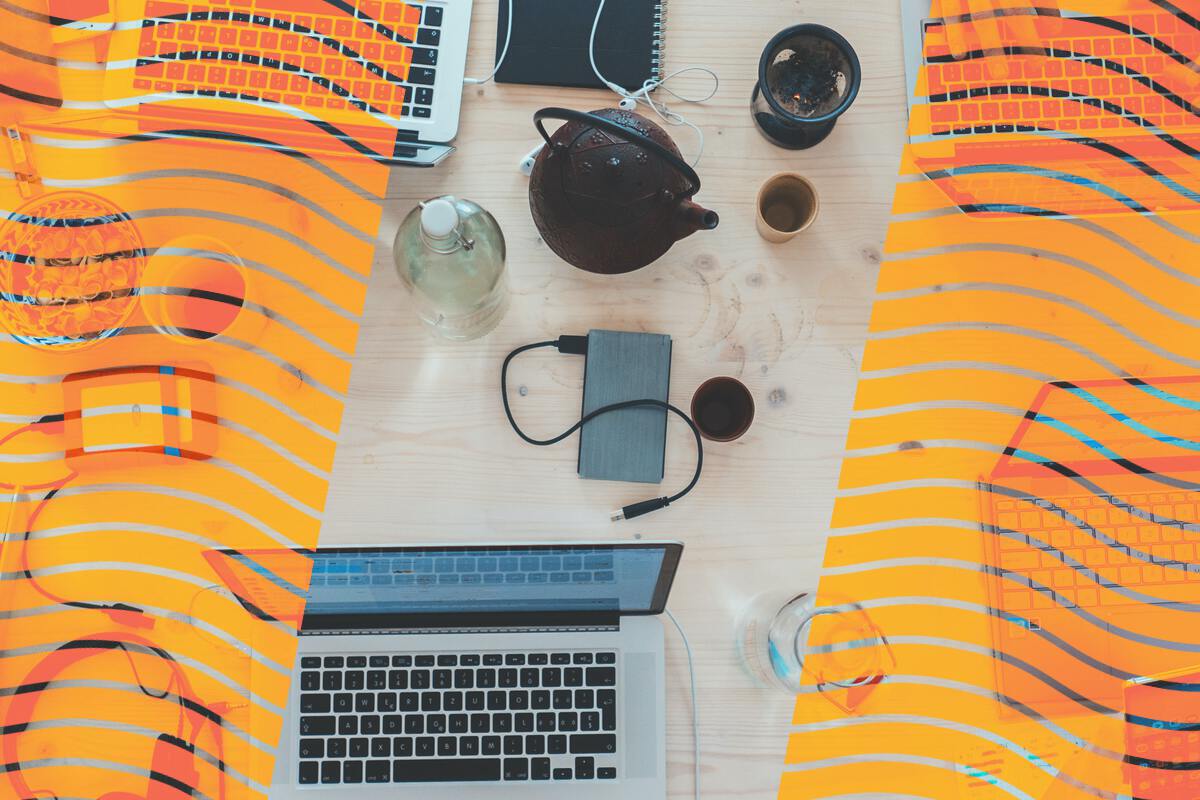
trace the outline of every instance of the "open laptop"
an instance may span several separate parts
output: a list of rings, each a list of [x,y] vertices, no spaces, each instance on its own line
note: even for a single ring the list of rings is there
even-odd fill
[[[931,18],[931,0],[901,0],[906,81],[910,118],[910,140],[917,165],[964,211],[1056,216],[1191,211],[1200,199],[1200,176],[1191,147],[1180,134],[1194,135],[1198,130],[1189,100],[1197,84],[1190,63],[1200,50],[1200,32],[1165,7],[1095,13],[1039,10],[1037,16],[999,16],[998,20],[970,23],[994,32],[1009,54],[1007,75],[992,74],[978,48],[957,60],[950,51],[944,20]],[[967,46],[979,47],[978,35]]]
[[[311,564],[311,584],[304,607],[295,672],[270,794],[272,800],[345,796],[350,787],[363,798],[590,798],[651,800],[666,797],[664,639],[660,621],[683,549],[675,541],[613,544],[466,545],[449,547],[322,548],[312,553],[215,551],[214,566],[249,611],[278,620],[296,616],[305,562]]]
[[[1120,708],[1126,677],[1192,665],[1194,652],[1162,643],[1179,639],[1179,627],[1200,602],[1200,554],[1200,413],[1200,375],[1153,378],[1116,378],[1045,383],[1028,409],[1000,459],[980,484],[989,590],[999,696],[1046,716],[1110,713]]]
[[[431,167],[451,153],[458,127],[472,0],[181,0],[135,0],[122,4],[110,31],[104,90],[105,103],[121,117],[133,117],[139,133],[164,136],[237,137],[266,147],[332,155],[365,156],[389,163]],[[87,12],[92,23],[105,17],[92,8]],[[107,131],[115,122],[91,120]]]

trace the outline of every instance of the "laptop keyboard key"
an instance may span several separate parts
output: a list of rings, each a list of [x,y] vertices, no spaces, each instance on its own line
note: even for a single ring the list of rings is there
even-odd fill
[[[449,716],[448,725],[450,733],[457,734],[467,733],[469,730],[469,717],[465,714],[453,714]]]
[[[426,717],[426,729],[429,734],[444,734],[447,730],[447,717],[442,714],[433,714]]]
[[[433,672],[432,685],[434,689],[449,689],[452,685],[452,678],[453,674],[452,670],[446,669],[440,669]]]
[[[418,31],[417,38],[417,44],[437,47],[440,43],[440,30],[433,28],[423,28]]]
[[[586,670],[587,685],[594,687],[600,686],[605,687],[615,686],[616,682],[616,669],[613,667],[593,667]]]
[[[302,714],[326,714],[330,712],[332,705],[330,696],[326,694],[302,694],[301,699],[300,706]]]
[[[372,760],[365,763],[365,783],[387,783],[391,776],[391,766],[392,762],[380,760]]]
[[[332,759],[337,758],[345,758],[347,754],[347,740],[344,738],[332,738],[327,741],[327,756]]]
[[[580,714],[580,731],[593,732],[599,731],[601,722],[599,713],[593,711]]]
[[[443,7],[436,5],[430,4],[425,6],[424,19],[424,25],[431,27],[441,27],[443,18]]]
[[[325,656],[323,663],[324,667],[328,669],[332,668],[341,669],[344,665],[344,657],[338,656]],[[204,58],[208,58],[208,56],[204,56]]]
[[[557,781],[560,780],[570,780],[572,777],[572,770],[569,768],[555,768],[553,771],[553,779]]]
[[[392,657],[391,662],[392,667],[403,668],[410,667],[412,664],[412,657],[407,655],[397,655]]]
[[[539,690],[531,693],[531,707],[535,710],[544,710],[551,708],[551,696],[549,691]]]
[[[377,697],[376,705],[377,711],[390,713],[396,711],[397,705],[397,697],[395,693],[380,692]]]
[[[343,783],[350,784],[358,784],[363,782],[363,762],[359,761],[347,761],[342,763],[342,777]]]
[[[457,741],[456,737],[450,736],[444,736],[437,739],[437,755],[440,757],[452,757],[456,756],[458,752]]]
[[[484,736],[481,741],[481,752],[485,755],[499,755],[501,750],[501,739],[497,736]]]
[[[461,756],[475,756],[479,754],[480,741],[478,736],[464,736],[459,739],[459,752]]]
[[[301,677],[301,691],[315,691],[321,689],[321,677],[319,672],[311,671],[313,672],[302,672]]]
[[[557,722],[559,731],[570,733],[578,730],[578,716],[576,712],[559,712]]]
[[[524,747],[523,737],[516,735],[503,736],[503,751],[505,755],[512,756],[521,755]]]
[[[410,737],[395,737],[393,740],[393,756],[400,758],[412,757],[414,750],[414,740]]]
[[[555,653],[551,655],[550,660],[551,664],[560,665],[566,665],[571,663],[571,655],[567,653]]]
[[[523,758],[504,758],[503,775],[505,781],[519,781],[528,780],[529,774],[529,763],[527,759]]]
[[[337,761],[326,761],[321,763],[320,780],[321,784],[337,784],[341,782],[341,764]]]
[[[594,778],[594,759],[590,757],[580,757],[575,759],[575,776],[577,780],[589,780]]]
[[[517,732],[526,733],[534,730],[534,715],[531,713],[519,713],[514,716],[514,728]]]
[[[366,758],[369,753],[369,739],[362,737],[354,738],[349,741],[349,754],[351,758]]]
[[[492,728],[494,733],[508,733],[512,731],[513,727],[513,722],[512,715],[507,713],[499,713],[492,716]]]
[[[338,672],[325,672],[322,676],[322,689],[327,692],[335,692],[342,690],[342,673]]]
[[[346,664],[348,668],[357,669],[365,668],[367,665],[367,658],[364,656],[355,656],[346,658]]]
[[[367,689],[372,690],[381,690],[387,687],[386,681],[387,675],[385,671],[379,670],[374,670],[367,673]]]
[[[337,723],[335,717],[331,716],[306,716],[300,718],[300,732],[302,736],[327,736],[335,734]]]
[[[319,764],[314,761],[300,762],[299,771],[299,784],[316,784],[319,780]]]
[[[333,699],[332,710],[336,713],[350,713],[353,709],[353,695],[349,693],[339,693],[333,695]]]
[[[420,655],[415,657],[414,662],[416,667],[433,667],[436,663],[435,657],[430,655]]]
[[[422,66],[422,67],[411,67],[408,74],[408,82],[413,84],[422,85],[433,85],[435,81],[435,71],[429,67]]]
[[[393,781],[397,783],[416,782],[465,782],[498,781],[503,777],[500,758],[488,759],[479,759],[455,759],[403,760],[393,761]]]
[[[337,718],[337,731],[339,735],[346,736],[353,736],[358,734],[358,718],[354,716],[346,715]]]
[[[503,662],[503,656],[500,654],[496,654],[487,654],[483,655],[482,660],[484,666],[500,666]]]
[[[611,754],[616,752],[616,736],[612,734],[578,734],[570,736],[570,752],[575,755],[584,754]]]
[[[388,688],[394,690],[404,690],[408,689],[408,674],[406,671],[397,669],[398,670],[391,670],[388,674]]]
[[[535,725],[537,731],[544,733],[553,732],[556,728],[556,715],[552,712],[543,712],[536,714]]]
[[[612,652],[597,653],[595,660],[597,664],[616,664],[616,654]]]
[[[568,741],[567,736],[555,734],[547,737],[547,749],[550,754],[555,755],[565,754],[567,751]]]
[[[405,692],[399,694],[397,700],[398,711],[406,712],[415,712],[419,707],[419,695],[414,692]]]
[[[612,780],[616,778],[617,774],[616,768],[612,767],[602,767],[596,770],[596,777],[601,780]]]
[[[391,739],[387,737],[377,737],[370,740],[371,756],[375,758],[385,758],[390,756],[392,752],[392,746]]]
[[[578,687],[583,685],[583,669],[579,667],[572,667],[563,670],[563,684],[568,687]]]
[[[325,754],[324,739],[315,738],[311,739],[300,739],[299,756],[303,759],[316,759],[323,758]]]
[[[381,656],[371,656],[369,660],[369,666],[373,668],[386,668],[389,664],[389,660],[387,656]]]
[[[430,757],[435,755],[436,749],[436,739],[433,737],[418,737],[415,741],[415,754],[419,757]]]
[[[301,665],[302,669],[319,669],[321,666],[321,657],[311,657],[303,657],[301,660]]]

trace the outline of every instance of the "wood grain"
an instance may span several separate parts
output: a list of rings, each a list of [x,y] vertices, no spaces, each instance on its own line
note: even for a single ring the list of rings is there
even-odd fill
[[[606,278],[582,273],[557,259],[537,238],[517,162],[538,140],[530,116],[543,104],[592,109],[614,104],[604,92],[489,85],[467,89],[457,153],[436,171],[396,170],[392,179],[321,540],[327,544],[566,539],[677,538],[688,544],[671,606],[689,633],[696,655],[701,708],[703,787],[708,798],[768,798],[776,795],[792,708],[791,697],[757,688],[741,669],[734,648],[734,620],[759,590],[813,587],[818,576],[904,131],[905,105],[898,6],[891,1],[670,0],[667,67],[706,63],[722,76],[715,100],[682,109],[707,132],[699,201],[722,214],[721,227],[681,242],[655,265],[630,275]],[[580,481],[575,473],[575,443],[540,450],[522,444],[505,425],[498,394],[499,361],[515,345],[593,328],[662,332],[674,337],[672,401],[686,408],[695,387],[716,374],[736,375],[752,389],[757,407],[756,423],[740,442],[707,447],[705,473],[697,492],[677,506],[631,523],[609,524],[608,511],[654,494],[644,486]],[[396,227],[417,201],[446,193],[468,196],[493,212],[507,236],[513,305],[500,327],[483,340],[465,345],[436,342],[421,329],[392,267],[390,245]],[[841,31],[856,47],[865,69],[862,93],[829,140],[813,150],[798,154],[771,147],[751,124],[748,103],[762,46],[778,30],[799,22],[820,22]],[[556,434],[573,422],[580,406],[582,361],[549,352],[530,354],[513,368],[514,409],[532,434]],[[768,245],[755,233],[753,203],[759,185],[772,173],[795,170],[816,182],[823,210],[814,227],[786,245]],[[681,644],[669,631],[669,792],[674,799],[692,796],[692,746],[686,665]],[[468,75],[486,75],[492,55],[497,0],[476,0]],[[687,481],[693,462],[691,436],[674,420],[668,430],[667,491]],[[686,156],[695,153],[693,133],[671,129]],[[679,91],[705,88],[681,79]]]

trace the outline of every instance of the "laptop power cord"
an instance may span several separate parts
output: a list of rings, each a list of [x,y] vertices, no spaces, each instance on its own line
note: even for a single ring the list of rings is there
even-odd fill
[[[689,674],[694,750],[694,800],[701,800],[701,751],[697,696],[697,690],[693,651],[684,629],[670,610],[664,609],[666,615],[678,632],[685,648]]]
[[[562,354],[586,356],[588,348],[588,336],[564,336],[559,339],[524,345],[515,349],[505,357],[501,370],[500,385],[504,412],[514,432],[526,443],[542,447],[554,445],[568,438],[592,420],[602,415],[630,408],[645,407],[655,407],[665,409],[685,421],[694,435],[697,453],[695,471],[689,483],[680,491],[674,494],[631,504],[613,513],[610,518],[613,522],[632,519],[665,508],[683,498],[698,484],[703,468],[703,447],[700,431],[689,415],[672,404],[656,399],[646,399],[626,401],[601,407],[585,415],[565,432],[550,439],[540,440],[528,436],[520,427],[513,416],[508,397],[507,377],[510,364],[517,356],[534,349],[554,347]]]

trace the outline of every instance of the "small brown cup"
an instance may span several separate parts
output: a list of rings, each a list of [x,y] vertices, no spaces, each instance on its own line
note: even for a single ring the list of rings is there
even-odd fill
[[[750,391],[739,381],[730,377],[716,377],[707,381],[696,390],[691,403],[691,416],[705,439],[720,442],[734,441],[742,436],[750,429],[755,413],[755,405]]]
[[[815,187],[809,180],[796,173],[780,173],[767,180],[760,189],[756,204],[757,228],[762,237],[771,243],[782,243],[788,241],[812,225],[819,213],[820,203]]]

